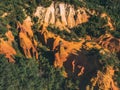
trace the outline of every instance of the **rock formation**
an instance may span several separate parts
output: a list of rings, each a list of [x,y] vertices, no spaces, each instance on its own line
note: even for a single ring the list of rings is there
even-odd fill
[[[86,11],[86,9],[82,8],[80,8],[77,10],[74,9],[74,6],[67,4],[61,3],[57,3],[53,2],[48,8],[45,8],[41,6],[37,7],[35,14],[34,12],[34,16],[40,17],[39,18],[40,24],[44,24],[44,23],[48,25],[52,24],[53,25],[56,27],[59,27],[61,29],[71,28],[80,24],[83,23],[87,22],[89,18],[89,16]],[[46,16],[43,16],[44,15]]]
[[[55,56],[55,60],[54,65],[56,67],[60,67],[60,69],[63,65],[63,64],[66,60],[67,54],[65,50],[65,48],[62,42],[63,41],[59,41],[59,43],[55,50],[56,50]],[[55,40],[55,42],[56,42],[56,41]]]
[[[60,3],[59,6],[61,19],[62,24],[65,26],[67,25],[66,15],[66,11],[65,4],[64,3]]]
[[[98,87],[99,90],[119,90],[116,86],[112,78],[114,75],[114,71],[112,67],[108,66],[106,69],[105,73],[104,73],[100,71],[97,72],[97,76],[91,79],[92,85],[93,88]]]
[[[11,31],[6,32],[5,34],[8,39],[7,43],[8,42],[11,46],[13,41],[14,41],[14,37]]]
[[[4,40],[3,38],[0,38],[0,54],[6,55],[5,56],[8,60],[10,62],[15,62],[14,57],[15,54],[16,56],[16,51],[15,50],[12,46],[12,42],[14,41],[14,36],[13,36],[11,31],[9,31],[5,33],[6,36],[8,40]]]
[[[114,25],[113,27],[112,21],[110,17],[110,15],[109,17],[106,13],[102,13],[101,16],[101,18],[107,19],[107,25],[105,26],[109,26],[111,30],[115,30]]]
[[[38,58],[37,53],[37,51],[32,42],[27,36],[27,33],[26,35],[24,31],[20,31],[19,36],[20,41],[20,45],[23,50],[25,55],[27,58],[31,58],[32,56],[36,55],[36,58]],[[31,51],[33,52],[30,52]]]
[[[54,15],[55,11],[54,4],[53,2],[50,6],[51,7],[48,7],[45,14],[45,18],[44,23],[49,24],[54,24],[55,22],[55,13]]]
[[[76,25],[76,26],[83,23],[87,22],[90,17],[89,14],[88,16],[85,10],[87,9],[83,8],[79,8],[76,12],[77,12]]]
[[[109,34],[107,34],[102,36],[96,41],[101,45],[101,46],[108,49],[113,52],[120,52],[120,39],[118,38],[116,38]]]
[[[69,6],[69,10],[67,20],[68,24],[68,28],[69,27],[71,28],[75,26],[75,20],[74,15],[75,17],[75,11],[73,7]]]
[[[30,57],[35,56],[37,60],[38,58],[38,53],[36,49],[37,45],[36,42],[33,37],[33,33],[31,27],[32,24],[30,18],[29,20],[29,16],[26,20],[24,20],[23,24],[20,24],[18,21],[18,25],[19,35],[20,45],[23,50],[24,53],[27,58],[32,58]]]

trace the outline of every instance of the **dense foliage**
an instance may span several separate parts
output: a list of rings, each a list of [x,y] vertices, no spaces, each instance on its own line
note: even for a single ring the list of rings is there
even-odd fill
[[[48,26],[47,30],[56,34],[60,36],[62,37],[60,38],[62,38],[69,41],[78,41],[78,36],[73,32],[70,33],[65,30],[61,30],[58,28],[57,28],[53,27],[55,28]]]
[[[75,34],[79,37],[85,37],[83,36],[88,35],[92,37],[97,37],[97,38],[104,34],[105,34],[106,30],[110,28],[104,25],[108,24],[107,23],[107,20],[106,20],[102,18],[99,17],[101,16],[91,16],[91,19],[90,17],[89,22],[85,23],[82,24],[74,28],[72,28],[72,31],[76,33]]]
[[[0,61],[0,79],[1,77],[0,85],[0,89],[3,90],[22,90],[20,89],[25,90],[31,89],[34,90],[64,90],[71,90],[78,89],[79,87],[79,85],[83,85],[82,87],[80,86],[82,89],[82,90],[86,88],[86,86],[84,86],[84,84],[87,85],[89,84],[89,76],[84,76],[82,80],[81,77],[72,78],[64,78],[62,75],[62,73],[64,69],[57,69],[50,65],[49,60],[44,57],[41,54],[38,61],[33,58],[31,59],[27,59],[23,57],[16,56],[15,58],[16,62],[15,64],[11,63],[8,63],[6,59],[3,55],[0,55],[1,60]],[[104,69],[109,65],[113,65],[111,66],[115,67],[115,70],[120,69],[119,64],[120,64],[119,60],[114,54],[106,55],[101,55],[97,49],[92,49],[88,51],[87,50],[87,55],[90,56],[96,54],[98,58],[99,62],[101,66],[99,69],[100,70],[103,72],[104,72]],[[120,84],[120,74],[118,70],[117,72],[116,70],[114,79]],[[83,82],[84,80],[84,83],[80,83]]]
[[[61,90],[65,89],[75,90],[73,89],[78,88],[78,85],[71,79],[67,79],[62,76],[62,70],[54,68],[54,67],[49,64],[48,60],[44,57],[38,57],[40,58],[39,61],[37,61],[33,58],[34,59],[28,59],[21,57],[16,56],[16,62],[15,64],[7,62],[6,57],[5,59],[3,55],[0,55],[1,60],[0,61],[0,74],[0,90],[32,90]]]

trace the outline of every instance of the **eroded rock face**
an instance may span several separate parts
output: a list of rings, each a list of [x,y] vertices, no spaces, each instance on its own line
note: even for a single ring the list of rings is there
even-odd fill
[[[13,58],[15,54],[16,56],[16,51],[15,50],[12,46],[12,42],[14,41],[14,36],[13,36],[11,31],[9,31],[5,33],[6,36],[8,40],[4,40],[3,38],[0,38],[0,54],[4,54],[6,58],[7,58],[9,62],[15,62],[14,58]]]
[[[90,16],[87,15],[86,10],[85,8],[78,8],[78,10],[75,10],[73,6],[62,3],[56,4],[57,3],[52,3],[50,7],[46,8],[40,7],[38,7],[37,11],[35,14],[35,16],[38,16],[43,23],[43,27],[40,33],[43,37],[42,37],[44,44],[49,46],[48,43],[49,41],[51,45],[52,43],[52,50],[55,52],[54,57],[55,55],[54,65],[55,67],[59,67],[60,68],[65,67],[65,72],[67,77],[68,76],[74,75],[79,76],[83,75],[85,71],[89,72],[95,68],[97,67],[96,61],[95,63],[96,57],[94,58],[93,56],[88,59],[85,54],[85,53],[80,49],[85,48],[85,50],[89,50],[93,48],[101,49],[102,47],[95,42],[91,42],[90,39],[91,41],[91,37],[87,36],[86,39],[83,39],[79,42],[70,42],[66,41],[58,36],[48,31],[47,30],[47,26],[51,24],[52,24],[60,28],[61,29],[71,28],[83,23],[87,22],[90,17]],[[42,14],[43,12],[45,15],[45,16],[42,20],[40,13]],[[94,63],[94,66],[89,63],[89,59],[93,61],[90,61]],[[51,17],[52,19],[53,17],[53,21],[54,23],[51,23]],[[102,49],[100,53],[105,53],[104,49],[102,52]],[[50,8],[54,10],[52,12],[50,9]],[[53,39],[53,41],[50,41],[50,39]],[[86,42],[88,39],[90,42]],[[105,18],[104,16],[102,17],[102,16],[100,17]],[[62,44],[59,43],[63,42],[62,43]],[[55,18],[55,22],[54,21]],[[47,12],[49,13],[46,13]]]
[[[33,38],[33,32],[31,28],[32,24],[31,19],[29,16],[23,21],[23,23],[22,25],[19,21],[17,24],[17,27],[18,29],[23,31],[27,34],[29,38]]]
[[[80,8],[76,11],[77,15],[76,22],[76,26],[80,24],[84,23],[88,21],[88,18],[90,18],[89,14],[88,16],[85,10],[85,8]]]
[[[71,28],[75,26],[75,20],[74,15],[75,17],[75,11],[73,7],[69,6],[69,11],[67,19],[68,24],[68,28],[69,27]]]
[[[73,53],[77,52],[73,49],[77,48],[75,49],[79,49],[81,44],[83,43],[82,41],[79,45],[78,43],[78,47],[76,44],[77,47],[74,47],[75,45],[73,47],[69,45],[73,45],[73,42],[69,42],[62,39],[58,36],[58,37],[55,38],[53,45],[53,51],[57,52],[55,54],[55,60],[54,65],[55,67],[59,67],[59,68],[63,67],[64,62],[67,61],[67,56],[68,58],[69,54],[73,52]]]
[[[101,46],[108,49],[113,52],[120,52],[120,39],[118,38],[116,38],[109,34],[107,34],[105,35],[100,37],[97,41]]]
[[[57,3],[53,2],[48,8],[45,8],[41,6],[37,7],[36,12],[35,11],[34,16],[38,16],[41,24],[46,23],[48,25],[53,24],[51,25],[55,25],[55,26],[60,28],[61,29],[71,28],[78,25],[79,24],[87,22],[89,18],[89,15],[87,15],[86,10],[87,9],[81,8],[80,8],[77,10],[74,9],[74,6],[68,4],[62,3]]]
[[[99,50],[100,50],[99,53],[104,54],[107,52],[110,52],[106,49],[102,49],[102,47],[97,43],[92,41],[86,42],[86,40],[84,40],[84,39],[79,42],[69,42],[64,40],[59,37],[56,37],[53,44],[53,50],[55,53],[55,57],[54,66],[60,68],[64,67],[65,69],[65,76],[67,77],[78,76],[78,77],[86,73],[88,73],[94,70],[97,70],[99,68],[99,64],[97,60],[97,55],[92,55],[87,56],[86,52],[91,49],[95,48]]]
[[[106,26],[109,26],[111,30],[114,30],[115,29],[112,23],[112,21],[110,17],[110,15],[109,17],[106,13],[102,13],[101,16],[103,18],[107,19],[107,21],[108,21]]]
[[[58,37],[57,37],[54,42],[53,46],[53,50],[57,53],[55,53],[55,59],[54,66],[57,67],[61,68],[63,65],[63,64],[66,60],[67,56],[68,56],[66,51],[65,50],[64,44],[62,40]]]
[[[5,34],[8,39],[8,42],[11,46],[13,41],[14,41],[14,37],[11,31],[6,32]]]
[[[87,57],[85,51],[86,50],[89,50],[93,48],[101,49],[101,45],[100,47],[97,43],[93,42],[85,42],[84,38],[83,40],[80,41],[82,42],[69,42],[64,40],[59,37],[56,37],[53,44],[53,50],[55,53],[55,57],[54,66],[60,68],[64,67],[65,68],[65,72],[68,74],[65,74],[69,77],[74,76],[78,76],[78,77],[84,74],[84,72],[89,72],[95,69],[96,68],[97,70],[98,65],[96,60],[97,58],[98,57],[94,56]],[[81,49],[85,48],[85,50],[83,50]],[[94,65],[91,64],[95,63],[94,64]],[[91,62],[93,63],[90,63]]]
[[[66,11],[65,4],[64,3],[60,3],[59,6],[61,19],[62,24],[66,26],[67,24],[66,15]]]
[[[44,21],[44,23],[48,23],[46,24],[50,23],[48,24],[54,24],[55,22],[55,11],[54,4],[53,2],[50,6],[50,8],[49,6],[46,10]]]
[[[113,68],[109,66],[109,67],[106,68],[106,72],[104,73],[100,71],[97,72],[97,76],[91,79],[93,90],[96,86],[99,90],[119,90],[119,89],[115,84],[112,78],[114,75],[114,69]]]
[[[21,48],[22,48],[24,53],[27,58],[30,58],[34,56],[36,57],[37,60],[38,58],[38,53],[36,49],[37,45],[37,44],[34,38],[33,37],[33,33],[31,28],[32,22],[31,24],[31,19],[30,18],[26,18],[28,19],[24,20],[23,24],[18,23],[19,36],[20,44]]]

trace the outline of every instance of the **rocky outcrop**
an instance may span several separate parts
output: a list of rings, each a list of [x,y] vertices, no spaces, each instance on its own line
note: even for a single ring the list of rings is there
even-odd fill
[[[27,58],[30,58],[34,56],[35,56],[37,60],[38,58],[38,53],[36,48],[37,46],[37,44],[34,38],[33,37],[33,32],[31,28],[32,22],[31,24],[31,19],[29,17],[25,20],[24,20],[23,24],[20,24],[18,21],[18,25],[19,35],[20,45],[23,50],[24,53]]]
[[[105,26],[109,26],[111,30],[114,30],[115,29],[112,23],[112,21],[110,17],[111,16],[109,16],[105,13],[99,13],[99,12],[94,10],[90,10],[84,7],[78,7],[76,10],[73,5],[71,5],[59,2],[55,3],[57,2],[53,2],[50,6],[46,8],[41,6],[37,7],[35,14],[34,12],[34,16],[35,16],[39,17],[39,21],[41,25],[45,24],[50,25],[52,24],[53,25],[56,27],[58,27],[62,30],[64,29],[66,30],[70,28],[72,28],[80,24],[85,23],[89,21],[90,15],[100,15],[102,19],[103,18],[107,20],[107,25]]]
[[[69,54],[73,53],[77,53],[75,52],[80,49],[82,45],[82,44],[84,41],[84,40],[78,43],[79,44],[76,43],[75,45],[75,42],[69,42],[62,39],[58,36],[55,40],[53,44],[53,49],[55,52],[55,59],[54,66],[57,67],[62,67],[64,62],[68,60],[67,59],[69,55]]]
[[[6,32],[5,34],[8,39],[8,41],[7,41],[9,45],[12,45],[13,40],[14,42],[14,37],[11,31]]]
[[[58,37],[57,37],[54,42],[53,46],[55,46],[53,48],[56,53],[55,52],[55,57],[54,66],[57,67],[61,68],[63,65],[63,64],[66,60],[67,56],[67,52],[65,51],[65,47],[63,41]]]
[[[8,40],[4,40],[3,38],[0,38],[0,54],[6,55],[5,56],[8,60],[10,62],[15,62],[14,57],[15,54],[16,56],[16,51],[15,50],[12,46],[12,42],[14,41],[14,36],[13,36],[11,31],[9,31],[5,33],[6,36]]]
[[[71,28],[75,26],[75,20],[74,15],[75,17],[75,11],[73,7],[71,6],[69,6],[69,10],[67,20],[68,24],[68,28],[69,26]]]
[[[61,19],[62,25],[66,26],[67,25],[66,14],[66,8],[64,3],[60,3],[59,6]]]
[[[23,22],[23,23],[22,25],[19,21],[17,24],[17,28],[20,30],[25,32],[29,38],[33,38],[33,32],[31,28],[32,24],[31,18],[28,16]]]
[[[107,25],[105,26],[109,26],[111,30],[115,30],[115,29],[112,23],[113,23],[110,17],[110,15],[109,17],[106,13],[102,13],[101,16],[101,18],[107,19]]]
[[[120,52],[120,39],[118,38],[116,38],[109,34],[107,34],[102,36],[97,40],[97,41],[99,45],[100,45],[104,48],[106,48],[113,52]]]
[[[37,31],[36,31],[38,39],[38,42],[34,39],[34,34],[32,28],[31,28],[33,24],[30,17],[28,17],[24,20],[22,24],[19,21],[17,24],[17,28],[18,32],[19,42],[18,42],[23,52],[26,58],[31,58],[35,56],[37,60],[38,58],[38,54],[37,47],[39,42],[41,46],[44,45],[48,47],[49,47],[46,51],[52,52],[53,55],[54,53],[53,63],[54,67],[59,68],[65,67],[64,68],[63,75],[66,77],[72,77],[75,79],[80,77],[84,77],[84,75],[95,72],[97,72],[96,76],[91,78],[90,76],[91,81],[90,81],[92,86],[88,88],[90,89],[89,90],[98,88],[101,90],[118,90],[113,80],[114,72],[113,67],[108,67],[106,68],[106,72],[97,71],[99,68],[99,63],[96,54],[88,55],[87,55],[89,50],[94,49],[100,50],[100,52],[98,53],[104,54],[109,51],[118,53],[118,56],[120,56],[120,39],[116,38],[111,35],[105,34],[107,35],[103,35],[98,39],[97,39],[95,43],[95,39],[87,35],[83,38],[77,38],[81,41],[77,42],[73,41],[67,41],[62,38],[58,35],[47,30],[47,28],[50,24],[51,27],[59,28],[62,33],[62,30],[67,30],[70,36],[71,28],[76,27],[81,24],[84,23],[88,22],[91,15],[100,15],[101,17],[102,18],[107,19],[107,23],[108,24],[104,25],[110,27],[111,31],[115,29],[112,23],[111,17],[104,13],[101,14],[94,10],[89,10],[84,7],[79,7],[76,9],[73,5],[67,4],[60,2],[53,2],[50,6],[46,8],[41,6],[37,7],[36,11],[33,16],[37,16],[40,20],[36,23],[39,24],[40,22],[41,30]],[[3,38],[0,38],[0,54],[4,54],[7,59],[11,62],[15,62],[14,57],[15,54],[16,56],[16,52],[13,46],[12,47],[12,42],[14,42],[14,36],[13,36],[11,31],[9,29],[5,34],[8,40],[4,40]],[[9,15],[9,13],[4,13],[2,17],[4,18],[5,17]],[[63,37],[67,36],[66,33]]]
[[[68,4],[62,3],[58,2],[60,3],[56,3],[54,2],[47,8],[45,8],[41,6],[37,7],[35,14],[34,12],[34,16],[40,17],[39,18],[40,24],[44,24],[44,23],[48,25],[52,24],[53,25],[60,28],[61,29],[71,28],[78,25],[82,23],[84,23],[88,21],[89,16],[86,12],[86,9],[84,8],[77,8],[79,9],[75,10],[74,6]]]
[[[53,2],[50,6],[50,8],[49,6],[46,10],[44,21],[44,23],[49,24],[54,24],[55,22],[55,11],[54,4]]]
[[[72,28],[79,25],[80,24],[87,22],[90,17],[87,13],[88,12],[86,8],[81,8],[75,9],[74,6],[67,4],[61,3],[57,3],[53,2],[48,8],[45,8],[41,6],[37,7],[36,11],[34,14],[34,16],[38,16],[39,17],[39,21],[42,26],[43,26],[41,30],[40,29],[40,33],[42,37],[42,39],[41,37],[43,43],[48,46],[51,44],[53,52],[55,53],[54,56],[55,56],[54,65],[55,67],[59,67],[60,68],[65,67],[65,77],[73,75],[78,76],[79,76],[83,75],[85,71],[89,72],[94,69],[97,65],[96,62],[92,62],[96,64],[94,66],[89,63],[88,64],[88,59],[92,59],[94,61],[96,60],[96,56],[95,58],[92,56],[88,58],[87,58],[85,54],[82,50],[84,48],[85,50],[89,50],[93,48],[95,48],[99,50],[103,48],[97,43],[92,41],[90,36],[86,36],[86,39],[81,39],[81,41],[79,42],[70,42],[66,41],[60,37],[52,33],[47,30],[47,26],[52,24],[53,26],[58,27],[62,30],[62,29],[66,29]],[[101,18],[103,18],[107,17],[108,21],[108,23],[112,23],[109,17],[101,14]],[[96,14],[96,11],[89,11],[90,15],[99,15],[99,13]],[[105,50],[101,50],[100,53],[104,54],[105,52],[109,52],[108,51],[106,48]],[[109,27],[112,28],[112,26],[108,24]],[[53,39],[51,42],[50,39]],[[88,42],[89,41],[91,42]],[[49,45],[48,44],[49,42]]]
[[[85,42],[84,38],[83,40],[80,41],[82,42],[69,42],[62,39],[59,36],[55,38],[53,45],[53,51],[55,52],[55,56],[54,65],[56,67],[62,68],[63,66],[65,69],[66,74],[67,72],[66,76],[70,77],[71,76],[78,76],[78,77],[84,74],[84,72],[89,72],[93,70],[98,67],[97,60],[96,62],[97,57],[93,55],[94,56],[87,57],[86,54],[85,50],[92,50],[90,49],[95,48],[101,51],[99,52],[103,54],[103,52],[104,54],[106,50],[102,50],[101,48],[102,48],[101,46],[94,42]],[[88,63],[89,61],[90,59],[92,63]],[[84,50],[81,49],[85,48],[84,49]],[[92,64],[94,63],[94,65],[92,65]]]
[[[114,75],[114,69],[112,67],[108,66],[106,69],[105,73],[104,73],[100,71],[97,72],[97,76],[91,79],[92,86],[93,90],[95,89],[93,88],[98,88],[100,90],[119,90],[119,89],[115,84],[112,78]]]

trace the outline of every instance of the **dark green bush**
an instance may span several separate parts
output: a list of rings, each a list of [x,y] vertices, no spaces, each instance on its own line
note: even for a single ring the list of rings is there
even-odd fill
[[[120,38],[120,29],[118,30],[110,31],[113,36],[117,38]]]
[[[91,16],[91,17],[88,22],[82,24],[76,27],[71,29],[78,37],[84,37],[86,35],[90,35],[92,37],[96,37],[97,38],[104,34],[105,34],[105,33],[108,28],[109,27],[105,27],[103,26],[107,24],[107,21],[105,19],[101,18],[99,17],[101,16]]]
[[[42,5],[42,6],[46,7],[50,6],[53,0],[36,0],[36,2],[38,5]]]
[[[65,30],[59,30],[59,28],[52,27],[48,26],[47,30],[52,32],[58,35],[62,38],[68,41],[78,41],[78,36],[72,31],[70,32],[72,33],[70,33]]]

